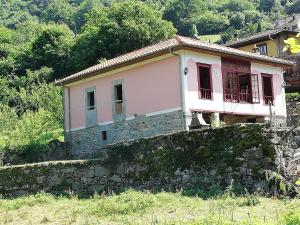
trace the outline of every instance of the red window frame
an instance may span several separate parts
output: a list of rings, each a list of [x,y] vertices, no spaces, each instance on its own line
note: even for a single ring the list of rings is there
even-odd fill
[[[212,74],[211,65],[207,64],[199,63],[197,63],[197,67],[198,85],[198,95],[199,99],[208,100],[213,100],[213,89],[212,78]],[[210,88],[211,89],[203,89],[201,86],[200,78],[201,74],[200,75],[200,70],[201,66],[203,68],[208,68],[209,72]],[[207,96],[209,97],[206,97]]]
[[[238,101],[240,103],[248,103],[252,104],[253,102],[252,84],[251,75],[250,73],[249,73],[238,73],[237,75],[238,79],[237,77],[238,82],[237,85]],[[240,77],[242,76],[246,76],[248,80],[249,88],[248,93],[241,93]]]
[[[262,82],[263,101],[264,105],[268,105],[269,104],[265,102],[269,99],[271,99],[272,103],[273,106],[274,104],[274,94],[273,79],[273,75],[271,74],[265,74],[265,73],[261,75],[262,79],[262,80],[261,84]],[[264,83],[264,77],[270,78],[271,82],[271,88],[272,96],[265,96]]]
[[[224,101],[229,102],[238,102],[239,97],[238,88],[239,87],[238,80],[238,76],[236,71],[230,70],[225,70],[227,71],[223,71],[223,91]],[[230,89],[226,88],[226,85],[227,77],[230,72],[229,85],[230,83]],[[236,91],[234,94],[234,90],[232,87],[234,83],[236,87]],[[228,94],[231,97],[227,98]],[[227,93],[227,90],[229,90],[229,93]]]
[[[244,103],[249,104],[259,104],[260,102],[259,82],[258,75],[249,73],[238,72],[224,71],[223,74],[223,85],[224,101],[229,102]],[[241,93],[240,78],[242,76],[247,76],[249,80],[249,93]],[[230,83],[231,87],[230,88],[226,88],[226,81],[227,81],[226,77],[229,72],[230,74],[233,78],[230,79]],[[235,83],[235,89],[232,88],[234,81]],[[229,94],[228,95],[227,90],[231,90]],[[255,92],[255,97],[254,95]],[[229,95],[230,97],[227,96]]]

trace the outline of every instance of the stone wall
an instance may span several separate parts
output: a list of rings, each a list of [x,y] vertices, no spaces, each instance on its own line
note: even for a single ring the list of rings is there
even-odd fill
[[[105,149],[107,145],[123,141],[125,140],[130,141],[142,138],[150,137],[178,132],[183,130],[182,113],[181,111],[176,111],[172,112],[149,116],[141,115],[137,116],[133,119],[119,121],[112,124],[102,125],[75,131],[66,134],[66,142],[71,142],[71,151],[72,157],[77,159],[80,158],[97,157],[105,155]],[[107,131],[107,140],[102,139],[102,131]]]
[[[274,131],[266,129],[259,125],[236,125],[219,129],[211,129],[187,132],[186,131],[175,134],[143,139],[131,143],[108,146],[107,158],[102,160],[84,160],[42,163],[20,166],[0,167],[0,194],[7,196],[16,196],[38,192],[43,190],[47,192],[60,193],[67,191],[72,191],[76,193],[92,194],[96,191],[101,192],[119,191],[125,188],[135,188],[139,190],[145,189],[158,191],[163,189],[173,191],[181,189],[198,188],[204,190],[208,189],[211,185],[219,185],[226,188],[233,179],[235,183],[247,187],[249,191],[255,191],[259,189],[268,189],[263,170],[286,171],[294,165],[300,152],[300,129],[291,130],[283,129]]]
[[[300,124],[300,102],[298,101],[288,101],[287,104],[287,125],[290,126],[299,126]]]

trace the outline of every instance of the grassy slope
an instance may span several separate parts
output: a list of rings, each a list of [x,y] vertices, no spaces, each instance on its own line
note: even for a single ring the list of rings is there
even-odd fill
[[[204,36],[199,36],[200,40],[211,43],[215,43],[221,39],[221,35],[202,35]]]
[[[195,224],[300,224],[300,200],[284,200],[270,199],[258,197],[229,197],[225,195],[217,198],[213,198],[205,200],[197,197],[190,197],[184,196],[180,193],[161,193],[157,194],[143,193],[132,191],[127,191],[119,195],[108,197],[95,196],[89,199],[79,199],[75,196],[71,197],[55,197],[45,194],[39,194],[34,196],[18,198],[13,200],[0,199],[0,224]],[[250,200],[260,201],[254,206],[247,206]],[[294,220],[294,223],[288,223],[289,221]]]

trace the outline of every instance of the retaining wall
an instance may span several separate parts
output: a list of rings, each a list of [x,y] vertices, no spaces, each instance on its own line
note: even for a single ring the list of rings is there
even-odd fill
[[[140,190],[168,190],[173,191],[183,189],[199,188],[206,190],[212,185],[219,185],[225,188],[233,181],[248,188],[249,191],[264,190],[268,189],[263,170],[286,171],[292,167],[296,170],[299,162],[300,130],[296,129],[291,130],[283,129],[274,131],[266,129],[259,125],[237,125],[224,128],[187,132],[139,140],[131,143],[109,146],[106,160],[85,160],[52,162],[4,167],[0,168],[0,194],[7,196],[16,196],[34,193],[41,191],[60,193],[67,191],[78,193],[90,194],[96,192],[103,192],[118,191],[128,188],[134,188]]]

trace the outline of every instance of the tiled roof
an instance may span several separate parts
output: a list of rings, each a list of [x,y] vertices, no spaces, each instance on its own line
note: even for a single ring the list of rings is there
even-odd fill
[[[175,38],[171,39],[137,50],[114,58],[100,63],[96,65],[74,74],[60,80],[56,81],[56,84],[65,83],[70,83],[76,80],[83,79],[94,73],[108,70],[113,69],[117,66],[121,66],[126,63],[149,56],[165,51],[169,51],[173,48],[182,47],[188,47],[222,54],[240,57],[262,61],[272,63],[289,66],[294,64],[293,62],[277,58],[265,56],[248,52],[243,51],[215,44],[206,43],[198,40],[186,37],[180,36],[176,36]]]
[[[295,31],[289,30],[285,28],[279,28],[281,29],[277,29],[267,30],[245,38],[230,42],[224,45],[224,46],[231,47],[238,47],[258,41],[263,40],[265,39],[281,33],[283,32],[292,33],[298,33]]]

